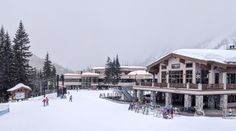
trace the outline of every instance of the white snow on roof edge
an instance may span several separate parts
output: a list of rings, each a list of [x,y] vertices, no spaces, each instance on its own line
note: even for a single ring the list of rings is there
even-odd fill
[[[29,86],[24,85],[23,83],[20,83],[11,88],[7,90],[9,92],[14,91],[18,89],[23,88],[27,89],[32,90]]]

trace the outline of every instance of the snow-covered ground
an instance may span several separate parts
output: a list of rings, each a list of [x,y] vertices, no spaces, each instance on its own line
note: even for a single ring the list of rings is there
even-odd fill
[[[150,115],[148,116],[136,113],[132,111],[128,111],[128,105],[124,104],[119,104],[98,98],[99,94],[103,91],[93,91],[79,90],[79,92],[71,91],[71,94],[73,94],[73,103],[68,102],[68,99],[61,100],[56,98],[54,94],[49,96],[50,100],[50,106],[46,107],[42,107],[42,97],[35,98],[28,101],[18,102],[14,103],[10,103],[10,113],[0,116],[0,131],[146,131],[144,130],[153,131],[207,131],[222,131],[227,129],[232,130],[236,130],[236,119],[229,120],[220,118],[194,117],[190,117],[180,116],[176,117],[172,120],[166,120],[159,118],[154,117]]]

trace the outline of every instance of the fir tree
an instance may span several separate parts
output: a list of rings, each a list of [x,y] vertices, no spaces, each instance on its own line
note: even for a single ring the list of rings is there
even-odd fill
[[[22,22],[20,22],[19,27],[15,35],[15,37],[13,41],[14,43],[13,47],[14,57],[14,68],[15,75],[14,73],[15,81],[16,83],[20,83],[29,84],[29,80],[31,68],[29,65],[29,59],[32,55],[33,54],[29,51],[30,45],[29,47],[30,40],[29,42],[28,34],[26,33],[23,25]]]
[[[5,41],[3,45],[3,57],[4,55],[3,60],[2,66],[3,74],[3,78],[2,76],[4,91],[4,98],[6,102],[8,99],[8,95],[9,95],[7,91],[10,88],[14,86],[14,62],[13,64],[14,55],[12,51],[12,46],[10,38],[7,32],[5,35]]]
[[[51,61],[49,59],[49,55],[47,52],[45,59],[43,69],[43,75],[44,79],[48,80],[49,79],[51,78],[51,67],[52,69]]]
[[[111,71],[112,63],[110,57],[109,58],[108,56],[107,61],[105,68],[105,83],[109,84],[110,83],[112,78]]]
[[[114,85],[118,84],[120,80],[120,65],[118,55],[112,60],[114,61],[111,61],[110,57],[108,57],[105,70],[105,83],[111,84],[110,83]]]
[[[54,89],[56,87],[56,83],[57,75],[56,69],[54,65],[52,65],[51,74],[52,88]]]
[[[115,66],[114,71],[114,79],[113,84],[118,84],[120,80],[120,65],[118,55],[117,55],[114,62],[114,68]]]
[[[52,90],[55,88],[56,84],[56,70],[55,66],[52,65],[52,63],[49,58],[49,54],[47,52],[43,68],[43,77],[46,83],[45,83],[48,88]]]
[[[3,54],[3,48],[5,40],[5,32],[3,27],[1,27],[0,32],[0,59],[1,63],[0,66],[0,102],[3,102],[4,100],[4,91],[5,93],[4,88],[4,83],[3,76],[4,76],[3,63],[2,65],[4,57]]]

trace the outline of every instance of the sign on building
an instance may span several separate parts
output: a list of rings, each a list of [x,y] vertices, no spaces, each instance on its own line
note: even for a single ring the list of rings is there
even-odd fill
[[[18,92],[15,94],[15,98],[16,100],[25,99],[25,93],[23,92]]]

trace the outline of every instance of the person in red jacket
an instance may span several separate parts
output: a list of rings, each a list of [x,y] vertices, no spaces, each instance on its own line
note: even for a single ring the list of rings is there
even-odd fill
[[[49,100],[47,96],[45,99],[45,100],[47,107],[49,104]]]

